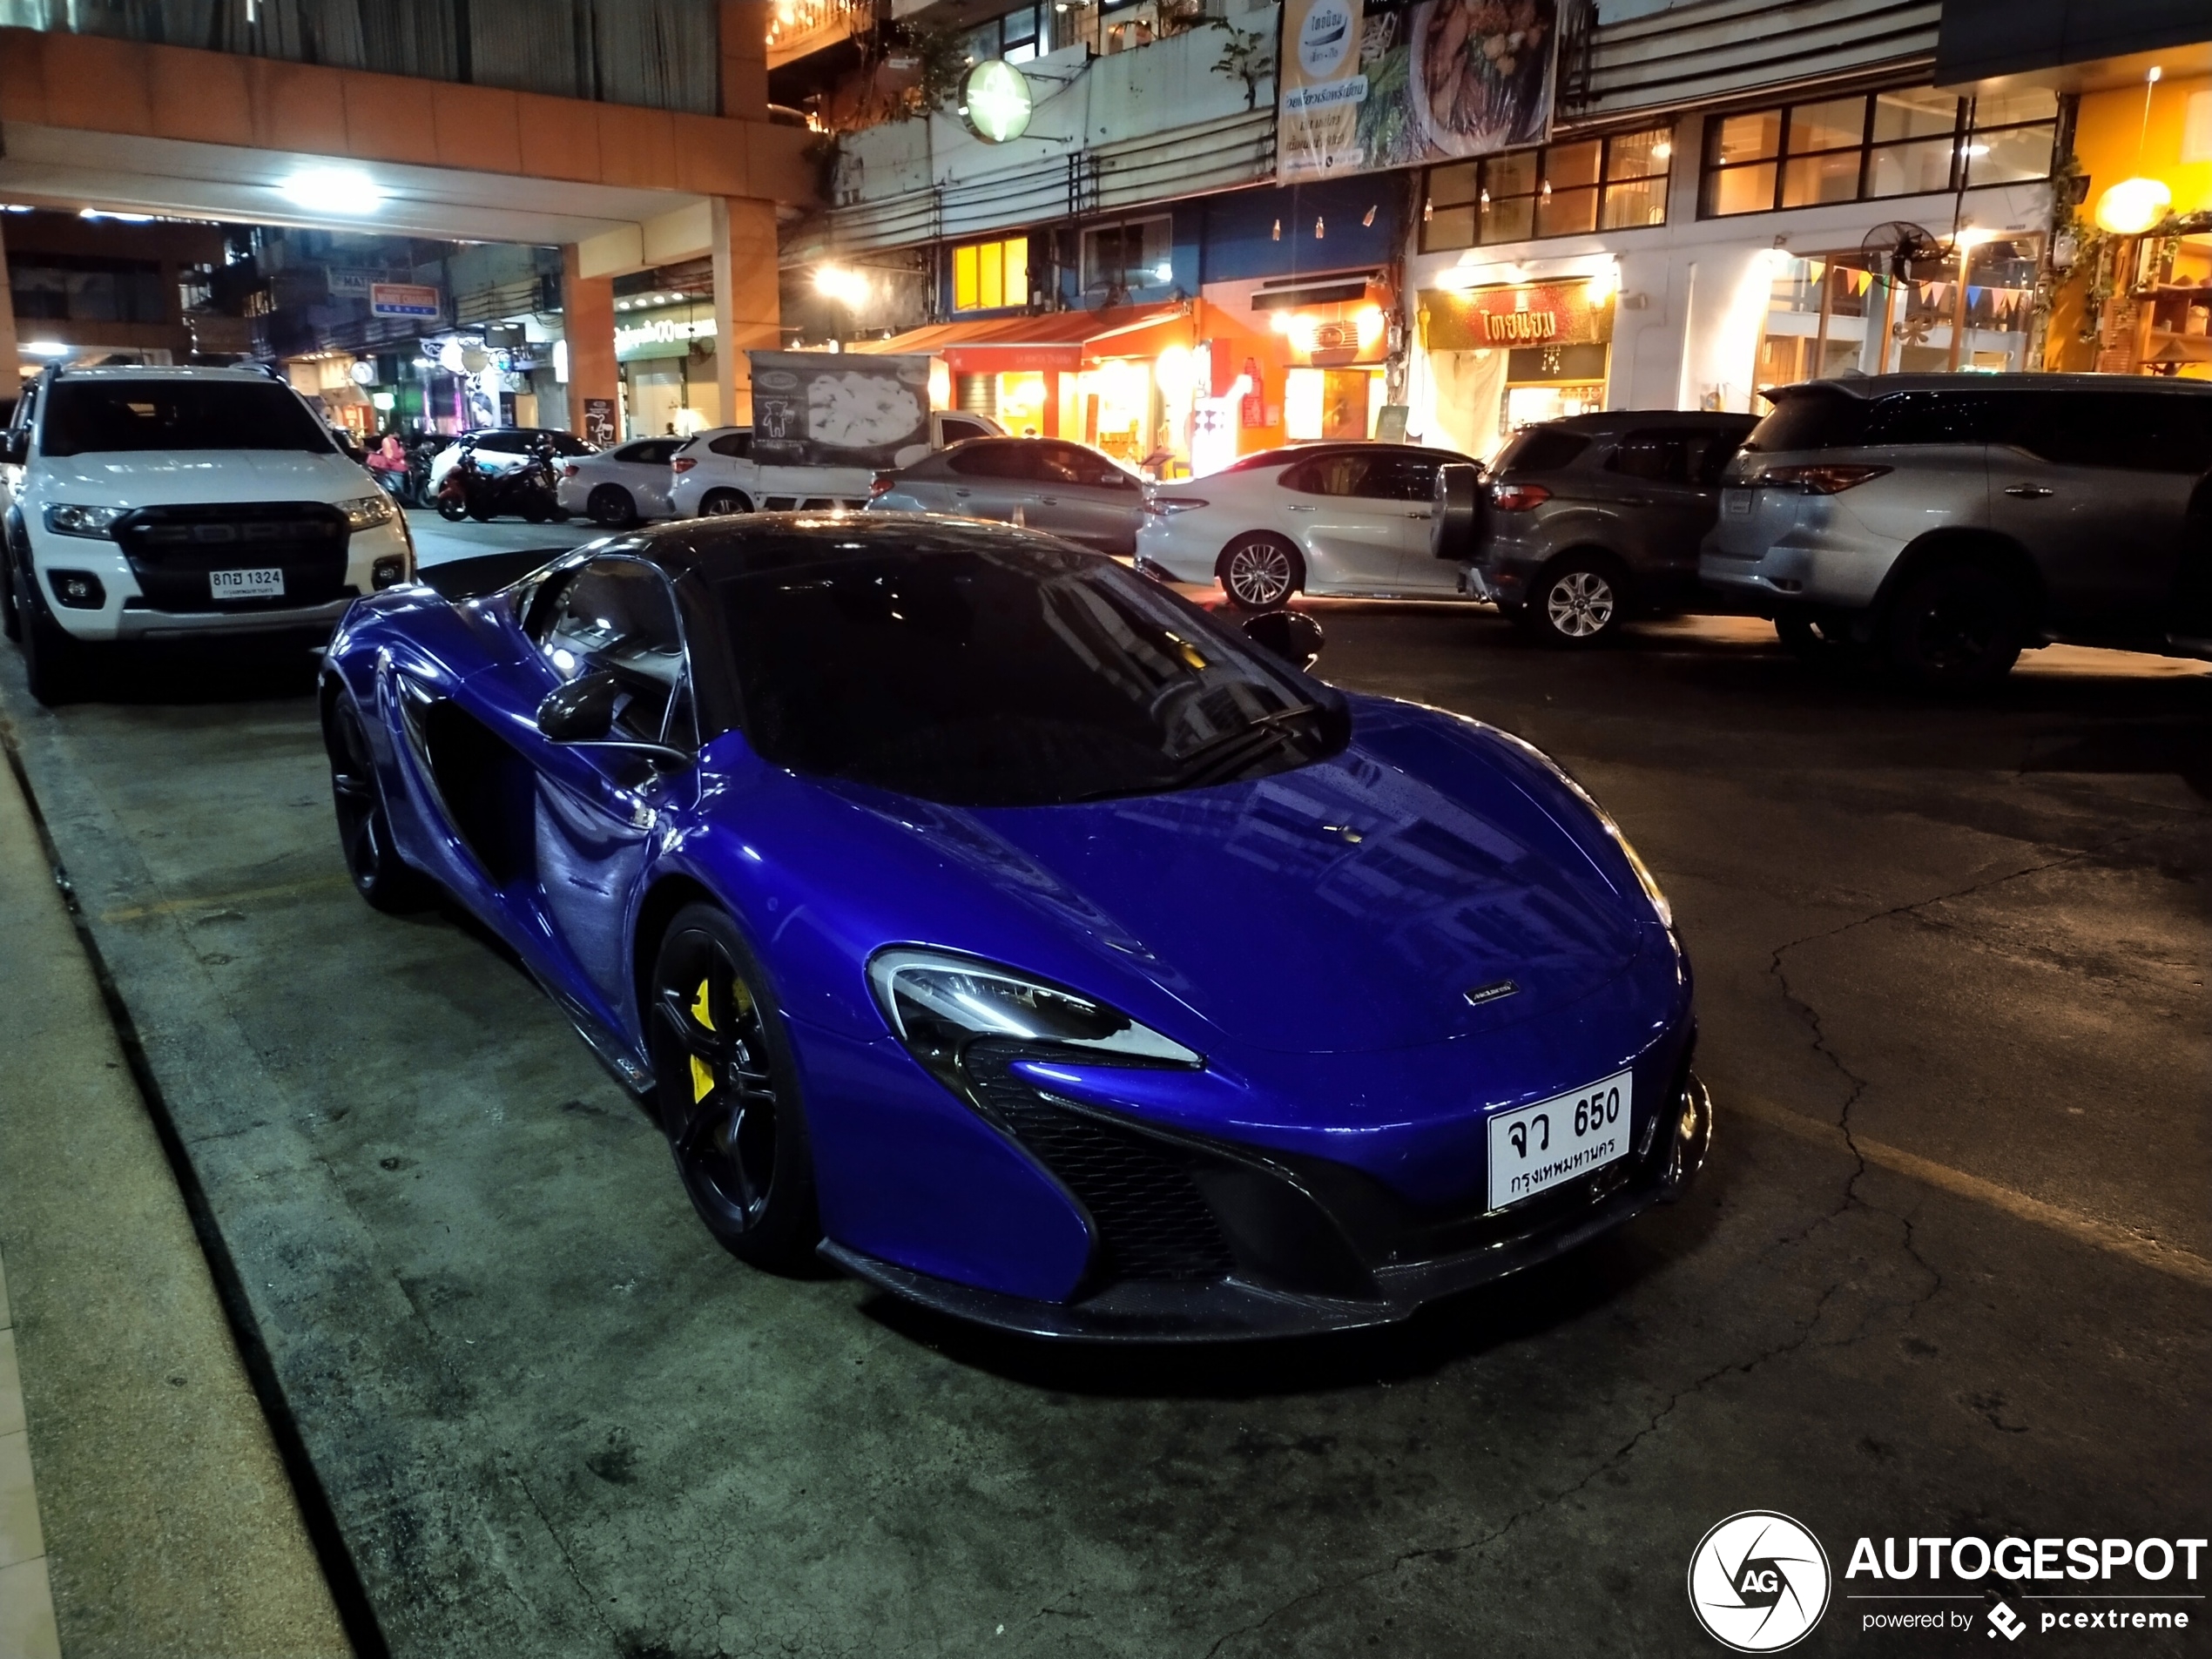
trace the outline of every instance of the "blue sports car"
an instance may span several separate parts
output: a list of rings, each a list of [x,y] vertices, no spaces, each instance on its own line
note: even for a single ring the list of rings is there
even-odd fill
[[[606,1063],[656,1114],[699,1217],[739,1258],[773,1269],[819,1253],[875,1285],[962,1318],[1041,1336],[1144,1339],[1251,1337],[1372,1325],[1566,1250],[1683,1188],[1704,1159],[1711,1110],[1692,1073],[1692,981],[1663,896],[1617,829],[1568,775],[1526,744],[1475,721],[1311,678],[1318,626],[1280,611],[1235,630],[1110,559],[1015,528],[920,517],[765,515],[671,525],[596,543],[523,573],[476,561],[357,602],[334,637],[320,693],[344,855],[365,899],[389,909],[450,894],[512,947]]]

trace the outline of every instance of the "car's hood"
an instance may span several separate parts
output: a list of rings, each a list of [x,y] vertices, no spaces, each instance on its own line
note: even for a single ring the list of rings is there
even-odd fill
[[[884,936],[939,943],[997,958],[1112,1000],[1133,975],[1157,988],[1129,1010],[1143,1018],[1161,993],[1184,1009],[1172,1035],[1204,1047],[1192,1015],[1238,1044],[1305,1054],[1406,1048],[1499,1028],[1583,998],[1665,941],[1649,905],[1589,810],[1527,752],[1488,729],[1410,705],[1357,698],[1352,744],[1335,759],[1253,782],[1100,803],[1028,809],[960,809],[874,795],[877,849],[851,853],[846,892],[898,913],[880,918]],[[1516,988],[1477,1005],[1466,994],[1505,980]],[[874,794],[828,786],[858,806]]]
[[[129,508],[185,503],[284,501],[337,502],[372,493],[376,487],[361,469],[341,455],[279,450],[185,450],[182,451],[88,453],[40,461],[51,499]]]

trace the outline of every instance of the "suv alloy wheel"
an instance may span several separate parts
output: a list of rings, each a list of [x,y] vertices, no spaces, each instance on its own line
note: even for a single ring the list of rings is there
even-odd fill
[[[1542,644],[1584,650],[1616,637],[1625,619],[1627,606],[1626,580],[1619,566],[1603,555],[1569,553],[1553,562],[1538,578],[1516,617]]]

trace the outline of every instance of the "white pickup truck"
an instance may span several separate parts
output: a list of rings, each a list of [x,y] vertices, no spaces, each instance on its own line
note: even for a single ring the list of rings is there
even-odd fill
[[[671,508],[676,517],[711,516],[732,513],[866,507],[875,468],[794,465],[759,460],[753,455],[753,429],[748,426],[708,428],[691,438],[671,456]],[[934,451],[971,438],[1006,435],[1003,428],[989,416],[961,411],[932,412],[929,448]]]

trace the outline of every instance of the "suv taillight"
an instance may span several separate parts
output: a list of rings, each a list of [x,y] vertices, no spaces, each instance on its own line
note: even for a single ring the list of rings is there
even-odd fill
[[[580,469],[577,464],[572,462],[563,465],[563,474],[566,477],[574,478],[579,475]]]
[[[1749,482],[1752,487],[1789,489],[1808,495],[1832,495],[1885,474],[1892,469],[1886,466],[1843,463],[1816,463],[1767,469],[1757,474]]]
[[[894,486],[897,475],[895,471],[879,470],[873,474],[869,486],[869,498],[873,500],[889,492]]]
[[[679,475],[691,469],[698,464],[695,457],[679,455],[672,459],[671,462],[672,472]]]
[[[1552,491],[1540,484],[1496,482],[1490,487],[1490,499],[1493,506],[1503,511],[1518,511],[1532,509],[1551,498]]]

